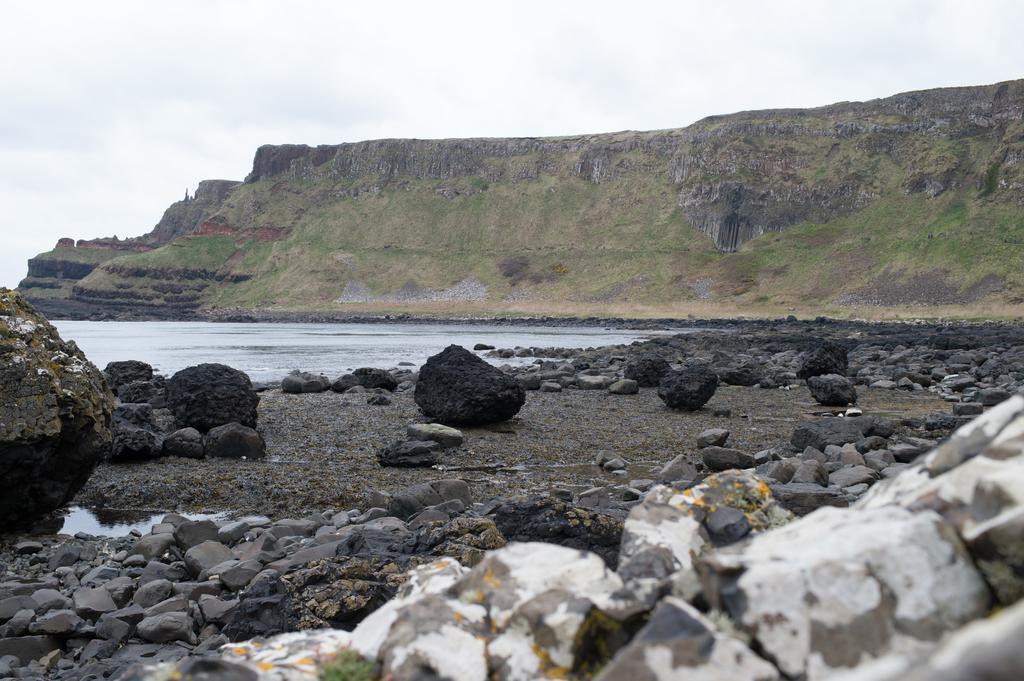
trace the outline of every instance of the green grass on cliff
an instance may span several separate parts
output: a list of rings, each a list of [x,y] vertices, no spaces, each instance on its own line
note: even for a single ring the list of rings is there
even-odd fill
[[[212,236],[188,237],[180,238],[162,248],[121,258],[117,263],[153,268],[168,268],[183,267],[216,271],[239,249],[231,236],[216,235]]]
[[[695,299],[690,284],[709,280],[716,299],[743,308],[780,309],[831,306],[840,294],[888,280],[928,273],[964,290],[987,275],[999,276],[1011,289],[1024,287],[1024,211],[979,197],[972,188],[934,198],[892,191],[856,213],[822,224],[805,223],[748,242],[737,253],[723,254],[685,222],[669,183],[627,181],[615,186],[544,179],[497,185],[444,183],[465,192],[452,199],[435,192],[442,183],[418,181],[340,201],[316,202],[317,187],[299,184],[267,201],[270,188],[265,182],[242,186],[231,198],[237,212],[246,202],[259,201],[269,207],[261,224],[288,228],[287,237],[277,241],[248,240],[222,236],[181,239],[160,250],[118,258],[119,263],[161,267],[186,266],[252,274],[250,281],[209,288],[206,305],[330,309],[350,279],[361,282],[375,294],[392,293],[407,285],[443,290],[473,274],[486,285],[495,310],[524,289],[535,299],[572,307],[625,301],[657,307]],[[511,257],[526,258],[526,276],[516,284],[500,270]],[[95,273],[89,280],[104,288],[117,285],[114,280]]]
[[[185,267],[251,275],[245,282],[213,284],[202,292],[204,305],[330,310],[348,282],[359,282],[377,296],[412,288],[446,289],[472,275],[488,288],[488,298],[473,309],[507,311],[525,297],[535,309],[579,314],[645,309],[678,315],[689,304],[703,314],[729,314],[747,310],[770,314],[788,310],[836,312],[840,303],[885,292],[931,288],[950,301],[984,288],[995,304],[1020,305],[1024,300],[1024,212],[1016,188],[1024,179],[1024,164],[1005,161],[1024,152],[1024,121],[1004,121],[985,129],[968,126],[951,135],[896,113],[842,106],[801,111],[751,112],[707,119],[684,131],[600,135],[605,166],[600,184],[579,175],[584,153],[578,149],[485,157],[480,175],[447,179],[354,177],[338,180],[267,180],[236,186],[216,213],[238,235],[183,238],[152,252],[119,256],[115,262],[153,270],[140,284],[157,292],[174,288],[160,282],[160,270]],[[687,212],[723,219],[736,186],[742,184],[753,205],[814,218],[745,243],[736,253],[721,253],[687,222]],[[82,281],[84,287],[129,290],[135,283],[99,268]],[[644,147],[656,137],[676,137],[670,146]],[[938,186],[946,190],[933,198],[921,190]],[[838,124],[850,124],[848,133],[835,134]],[[697,294],[711,290],[711,301],[701,301]]]
[[[35,256],[36,259],[45,260],[58,260],[96,264],[106,262],[119,254],[113,251],[90,248],[64,247],[59,247]]]
[[[626,280],[645,278],[639,297],[659,298],[658,290],[671,286],[672,273],[669,263],[681,253],[692,252],[713,256],[711,243],[689,227],[675,205],[676,194],[666,180],[643,175],[599,185],[582,180],[556,181],[550,178],[486,186],[470,178],[451,182],[415,181],[352,199],[315,204],[306,194],[277,191],[268,224],[292,222],[290,234],[284,241],[250,243],[234,267],[256,275],[251,281],[218,291],[212,301],[219,305],[256,304],[308,305],[312,302],[328,303],[338,297],[350,279],[364,283],[376,294],[392,292],[407,284],[434,289],[445,289],[473,274],[500,298],[517,290],[501,272],[501,263],[513,257],[526,258],[528,271],[520,285],[528,285],[533,293],[556,300],[598,298]],[[271,190],[264,182],[243,187],[231,197],[235,206],[264,197]],[[440,190],[458,190],[460,195],[447,199]],[[304,192],[307,188],[297,184],[291,191]],[[664,266],[652,267],[658,259]]]
[[[830,302],[840,294],[888,278],[895,284],[914,275],[932,275],[964,290],[990,274],[1002,278],[1012,290],[1024,287],[1024,273],[1018,264],[1024,261],[1024,212],[1009,206],[974,200],[967,191],[932,199],[918,195],[893,195],[882,198],[857,213],[825,224],[803,224],[747,242],[737,253],[723,257],[723,273],[738,272],[732,279],[747,278],[750,292],[762,292],[781,304],[799,304],[802,300]]]

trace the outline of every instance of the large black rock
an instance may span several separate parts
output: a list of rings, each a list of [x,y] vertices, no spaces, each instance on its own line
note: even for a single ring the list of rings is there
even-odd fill
[[[517,414],[525,401],[525,390],[515,378],[508,376],[467,350],[452,344],[439,354],[430,357],[421,369],[415,392],[415,400],[425,415],[447,425],[482,425],[506,420]]]
[[[670,370],[670,365],[662,356],[652,353],[646,353],[632,358],[628,361],[624,370],[624,377],[636,381],[640,387],[657,387],[662,379]]]
[[[715,371],[718,375],[721,383],[728,385],[751,387],[759,384],[763,377],[763,374],[759,367],[749,363],[736,364],[722,367],[716,367]]]
[[[138,381],[150,381],[153,377],[153,369],[151,365],[137,360],[126,360],[124,361],[116,361],[108,363],[103,373],[112,391],[116,394],[121,386]]]
[[[113,398],[99,370],[91,364],[74,344],[63,342],[56,330],[17,293],[0,287],[0,531],[30,526],[38,518],[68,502],[85,483],[94,468],[109,450]]]
[[[222,364],[202,364],[179,371],[166,382],[166,395],[167,407],[172,411],[180,427],[193,427],[204,433],[215,427],[234,422],[253,428],[256,426],[259,397],[254,391],[249,378],[245,373]]]
[[[111,455],[112,459],[140,459],[163,456],[163,435],[154,417],[151,405],[146,403],[127,403],[115,408],[112,421],[112,434]]]
[[[816,375],[807,379],[807,384],[813,398],[820,404],[826,406],[845,406],[857,403],[857,394],[853,382],[844,376],[833,374]]]
[[[797,377],[801,379],[807,379],[813,376],[832,374],[837,374],[844,377],[848,368],[847,349],[831,341],[825,340],[819,340],[814,342],[797,356]]]
[[[368,389],[383,389],[389,391],[393,391],[398,387],[398,382],[388,371],[378,368],[358,368],[352,374],[360,385]]]
[[[212,428],[208,432],[205,443],[206,456],[213,458],[243,458],[252,459],[263,458],[266,453],[266,447],[264,439],[255,429],[234,422]]]
[[[162,377],[156,377],[152,380],[134,381],[120,385],[115,392],[119,400],[123,403],[147,403],[159,408],[165,406],[164,389],[164,381]]]
[[[437,442],[429,441],[417,441],[398,441],[378,451],[377,458],[380,465],[390,467],[418,467],[433,466],[439,462],[441,446]]]
[[[716,373],[703,365],[695,364],[676,371],[671,371],[663,377],[659,385],[657,394],[669,408],[694,411],[700,408],[709,401],[714,394],[720,381]]]
[[[841,446],[850,443],[854,443],[862,439],[871,430],[872,422],[865,417],[854,418],[830,417],[800,424],[795,428],[791,438],[791,444],[798,450],[802,450],[809,446],[822,451],[829,445]]]

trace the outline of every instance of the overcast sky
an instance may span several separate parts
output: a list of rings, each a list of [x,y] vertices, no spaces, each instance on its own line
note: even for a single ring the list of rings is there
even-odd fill
[[[912,89],[990,83],[1024,76],[1024,3],[1015,0],[838,2],[807,1],[713,2],[480,2],[343,3],[339,2],[80,2],[4,2],[0,32],[0,285],[14,286],[26,273],[26,259],[51,247],[59,237],[137,236],[151,229],[167,206],[205,178],[243,179],[258,145],[269,143],[334,143],[384,137],[530,136],[680,127],[707,115],[756,108],[807,106],[880,97]]]

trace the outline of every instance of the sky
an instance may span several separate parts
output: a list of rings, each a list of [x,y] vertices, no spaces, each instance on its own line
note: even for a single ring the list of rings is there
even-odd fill
[[[6,2],[0,24],[0,286],[14,286],[26,274],[27,258],[51,248],[59,237],[138,236],[152,229],[166,207],[205,178],[244,179],[257,146],[269,143],[323,144],[398,137],[536,136],[681,127],[708,115],[760,108],[817,106],[843,100],[865,100],[916,89],[989,83],[1024,77],[1024,1],[863,0],[844,4],[819,0],[627,2],[550,0],[506,2],[376,2],[187,0],[171,2]]]

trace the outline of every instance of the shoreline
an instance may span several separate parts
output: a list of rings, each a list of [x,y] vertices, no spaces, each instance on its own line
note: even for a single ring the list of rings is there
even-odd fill
[[[177,316],[146,315],[126,317],[48,316],[51,321],[136,322],[193,322],[251,324],[388,324],[475,326],[539,327],[564,328],[605,328],[619,330],[719,330],[723,327],[730,328],[767,329],[781,325],[798,325],[808,328],[826,325],[830,327],[906,328],[911,327],[961,328],[981,329],[988,328],[1024,328],[1024,318],[1002,319],[909,318],[903,319],[847,319],[823,317],[799,319],[794,316],[769,318],[723,317],[689,318],[649,318],[554,316],[477,316],[455,315],[415,315],[406,313],[371,315],[363,314],[303,312],[269,313],[234,312],[229,314],[212,314]]]

